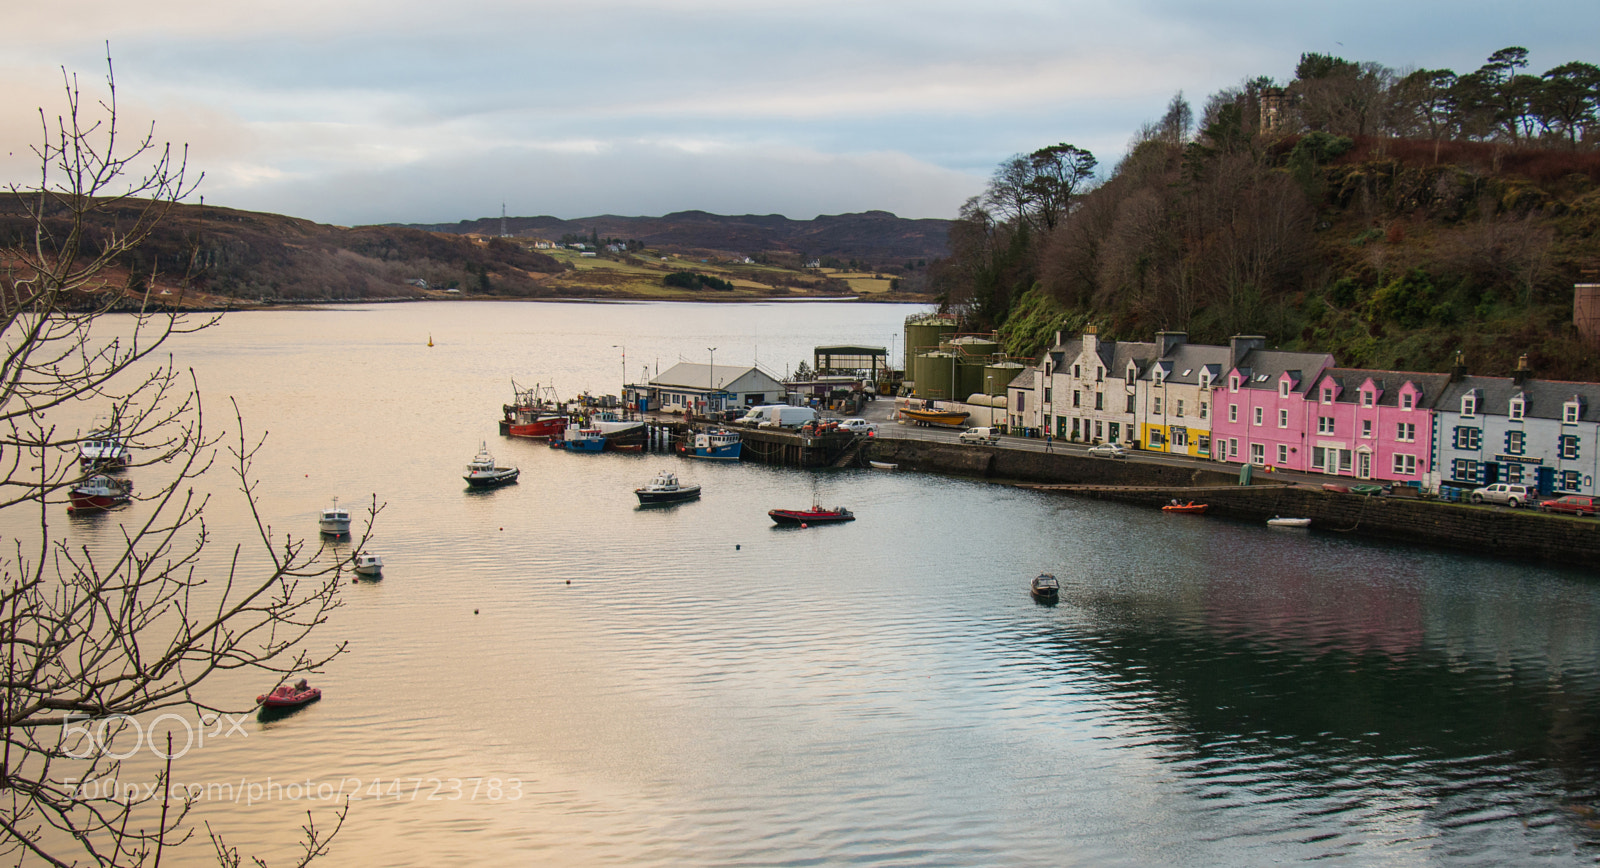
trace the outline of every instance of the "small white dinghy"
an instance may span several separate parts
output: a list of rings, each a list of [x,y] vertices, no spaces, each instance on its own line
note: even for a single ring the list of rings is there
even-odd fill
[[[1311,523],[1311,519],[1307,518],[1289,517],[1277,517],[1275,516],[1267,521],[1268,527],[1303,528],[1309,527]]]
[[[353,569],[356,574],[365,577],[377,577],[381,575],[383,564],[381,556],[370,553],[361,553],[356,555],[353,565]]]

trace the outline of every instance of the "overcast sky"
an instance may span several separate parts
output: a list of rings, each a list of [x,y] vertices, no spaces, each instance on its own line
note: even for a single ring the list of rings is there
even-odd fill
[[[100,93],[109,41],[126,121],[156,123],[159,138],[187,145],[207,203],[344,224],[453,221],[508,213],[528,216],[657,215],[678,210],[787,215],[795,219],[880,208],[908,217],[952,217],[1004,158],[1062,141],[1086,147],[1109,169],[1140,124],[1157,118],[1180,89],[1199,111],[1208,94],[1259,74],[1286,81],[1302,51],[1314,51],[1401,68],[1446,67],[1465,73],[1508,44],[1527,47],[1535,74],[1572,59],[1600,64],[1600,2],[1415,0],[1320,3],[1028,0],[622,0],[447,3],[410,0],[53,0],[3,4],[0,102],[6,179],[26,184],[38,179],[27,148],[39,140],[39,110],[62,112],[62,66]]]

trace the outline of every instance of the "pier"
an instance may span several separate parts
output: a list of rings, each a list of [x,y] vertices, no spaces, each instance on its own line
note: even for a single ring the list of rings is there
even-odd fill
[[[841,467],[866,464],[865,450],[873,438],[862,434],[832,431],[814,434],[784,429],[762,429],[729,424],[717,426],[739,433],[742,445],[741,460],[745,462],[801,468]],[[661,416],[647,418],[647,450],[664,452],[676,451],[678,445],[691,433],[695,426],[683,421]]]

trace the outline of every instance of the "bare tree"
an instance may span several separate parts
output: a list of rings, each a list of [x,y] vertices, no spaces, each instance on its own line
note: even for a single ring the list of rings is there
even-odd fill
[[[257,670],[274,679],[316,669],[342,650],[341,645],[310,653],[305,640],[335,606],[343,562],[315,542],[276,536],[259,514],[250,469],[262,441],[247,439],[236,408],[237,442],[227,450],[240,493],[255,523],[246,535],[260,542],[203,558],[212,537],[203,519],[209,498],[195,491],[195,480],[216,462],[218,437],[208,432],[194,374],[178,368],[162,348],[169,340],[215,323],[153,307],[154,274],[136,294],[120,266],[199,179],[188,178],[186,152],[156,141],[153,128],[128,140],[118,125],[115,77],[108,57],[104,98],[87,101],[76,77],[63,71],[67,110],[53,119],[40,110],[41,140],[32,148],[41,168],[36,184],[8,186],[0,227],[0,514],[15,537],[0,554],[0,650],[5,654],[0,709],[0,850],[17,864],[158,865],[163,849],[184,842],[187,800],[170,792],[170,760],[142,798],[80,787],[84,780],[115,779],[153,714],[213,716],[227,707],[199,692],[209,677],[228,670]],[[109,411],[106,426],[142,457],[133,465],[142,487],[114,545],[103,534],[92,547],[54,525],[71,487],[84,481],[77,452],[86,432],[58,422],[84,401]],[[302,864],[325,849],[329,831],[313,832]]]

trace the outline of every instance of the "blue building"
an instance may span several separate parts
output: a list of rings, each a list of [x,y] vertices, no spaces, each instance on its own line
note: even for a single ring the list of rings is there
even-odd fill
[[[1596,480],[1600,475],[1600,384],[1536,380],[1531,377],[1524,363],[1512,378],[1465,376],[1459,364],[1434,405],[1433,463],[1439,487],[1473,488],[1498,482],[1534,485],[1541,495],[1597,494]]]

